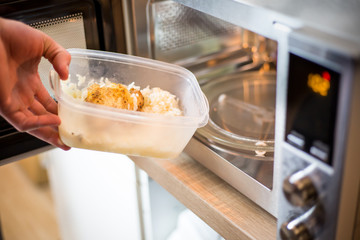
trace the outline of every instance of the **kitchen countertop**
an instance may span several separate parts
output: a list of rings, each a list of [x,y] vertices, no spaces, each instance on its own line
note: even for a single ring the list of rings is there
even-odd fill
[[[267,240],[276,239],[276,218],[255,204],[250,200],[202,165],[183,153],[180,157],[173,159],[149,159],[132,157],[132,159],[138,167],[145,171],[150,177],[158,183],[183,204],[197,215],[224,238],[227,240],[252,239]]]

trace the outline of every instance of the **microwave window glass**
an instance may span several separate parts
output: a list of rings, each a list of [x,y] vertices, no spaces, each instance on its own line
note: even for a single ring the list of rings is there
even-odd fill
[[[290,61],[288,77],[288,90],[287,103],[286,126],[286,141],[300,149],[325,162],[331,165],[331,158],[333,146],[337,103],[340,74],[332,70],[293,54],[290,54]]]
[[[36,22],[30,25],[31,26],[45,33],[50,36],[58,43],[65,48],[87,48],[86,41],[83,16],[81,12],[72,14],[66,16],[50,19],[43,21]],[[43,83],[46,88],[52,97],[54,97],[53,91],[51,89],[50,84],[48,78],[49,73],[49,69],[51,69],[51,64],[45,59],[43,57],[39,65],[39,73]]]

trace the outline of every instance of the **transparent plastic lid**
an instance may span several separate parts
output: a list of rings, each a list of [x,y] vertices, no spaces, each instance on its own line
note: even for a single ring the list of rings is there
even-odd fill
[[[263,73],[257,72],[248,72],[229,76],[209,82],[201,88],[209,100],[210,110],[209,114],[210,118],[208,123],[205,127],[198,129],[197,133],[204,137],[212,144],[216,146],[227,147],[234,149],[255,151],[258,154],[274,151],[275,104],[276,76],[276,72],[267,72]]]

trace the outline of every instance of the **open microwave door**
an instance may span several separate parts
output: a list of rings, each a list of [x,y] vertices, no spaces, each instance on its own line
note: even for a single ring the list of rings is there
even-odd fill
[[[16,1],[0,3],[0,16],[6,18],[18,20],[44,32],[65,48],[86,48],[102,50],[116,50],[114,36],[111,41],[109,36],[113,36],[113,26],[110,11],[105,9],[110,7],[110,2],[104,1],[94,1],[90,0],[82,1],[73,1],[48,1],[45,3],[42,1]],[[0,117],[0,165],[38,153],[50,148],[49,144],[40,140],[25,132],[19,132],[4,119]],[[43,83],[51,95],[54,96],[50,87],[48,77],[48,72],[51,66],[48,60],[44,59],[40,62],[39,69],[39,73]],[[101,14],[105,12],[108,14]]]

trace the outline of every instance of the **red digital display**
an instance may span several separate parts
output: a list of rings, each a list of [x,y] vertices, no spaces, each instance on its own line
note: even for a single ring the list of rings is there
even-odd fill
[[[331,76],[329,72],[325,71],[322,73],[323,80],[324,79],[330,82],[331,78]]]

